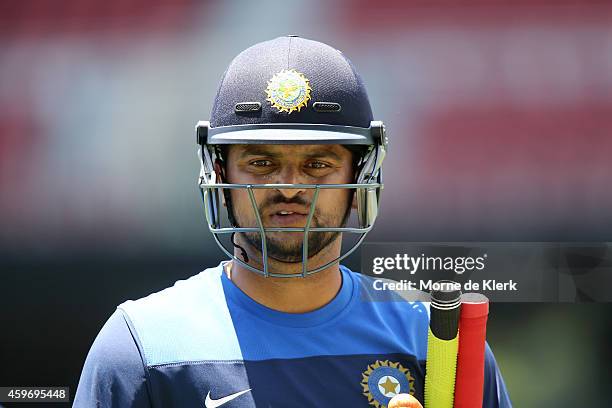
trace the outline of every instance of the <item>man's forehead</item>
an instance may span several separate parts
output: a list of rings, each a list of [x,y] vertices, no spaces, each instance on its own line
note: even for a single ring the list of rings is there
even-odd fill
[[[342,145],[336,144],[289,145],[271,144],[252,144],[248,145],[232,145],[232,149],[240,156],[249,155],[292,156],[304,156],[308,157],[317,156],[330,156],[339,159],[349,159],[351,154],[349,150]]]

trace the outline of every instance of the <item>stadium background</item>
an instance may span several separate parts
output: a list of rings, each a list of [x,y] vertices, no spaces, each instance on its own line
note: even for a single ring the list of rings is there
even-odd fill
[[[605,1],[538,0],[532,1],[332,1],[274,2],[171,0],[2,0],[0,10],[0,385],[68,385],[74,393],[85,355],[99,328],[118,303],[156,291],[218,262],[221,255],[205,226],[195,181],[198,168],[193,127],[197,120],[207,119],[217,84],[232,56],[254,43],[289,33],[324,41],[344,51],[358,67],[369,90],[376,118],[386,121],[392,143],[386,166],[382,213],[369,241],[612,241],[612,3]],[[488,336],[516,407],[610,407],[612,312],[611,304],[494,304],[492,308]],[[358,266],[358,255],[348,263]]]

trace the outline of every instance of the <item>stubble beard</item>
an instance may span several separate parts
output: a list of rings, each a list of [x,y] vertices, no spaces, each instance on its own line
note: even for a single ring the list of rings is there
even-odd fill
[[[266,248],[268,257],[277,261],[285,263],[299,263],[303,261],[302,252],[303,232],[272,232],[266,234]],[[335,241],[342,233],[338,231],[331,232],[308,232],[308,258],[312,258],[321,252],[325,248]],[[351,209],[349,205],[340,223],[332,221],[320,222],[320,216],[315,212],[312,219],[311,226],[319,228],[337,226],[341,228],[347,224]],[[260,255],[262,251],[261,244],[261,234],[258,232],[247,232],[241,234],[250,246],[256,250]]]

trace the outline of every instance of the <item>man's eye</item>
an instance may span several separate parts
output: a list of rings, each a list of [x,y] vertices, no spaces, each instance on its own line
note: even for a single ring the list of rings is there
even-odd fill
[[[324,169],[329,167],[326,163],[315,161],[317,162],[312,162],[307,164],[307,167],[317,169]]]
[[[250,165],[257,167],[268,167],[272,165],[272,162],[269,160],[255,160],[250,163]]]

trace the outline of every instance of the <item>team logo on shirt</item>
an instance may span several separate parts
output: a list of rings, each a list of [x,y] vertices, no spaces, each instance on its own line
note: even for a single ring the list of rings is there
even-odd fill
[[[361,385],[363,389],[363,395],[367,397],[369,404],[379,408],[383,408],[387,406],[392,397],[400,393],[408,393],[414,396],[414,379],[409,370],[405,368],[399,363],[391,362],[388,360],[383,361],[377,360],[374,364],[368,365],[368,367],[362,374],[362,380]]]
[[[290,113],[294,111],[300,111],[302,107],[306,107],[310,98],[311,88],[308,79],[302,74],[292,69],[290,70],[283,70],[274,75],[268,83],[266,91],[267,96],[267,101],[280,112],[285,112]]]

